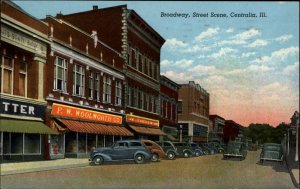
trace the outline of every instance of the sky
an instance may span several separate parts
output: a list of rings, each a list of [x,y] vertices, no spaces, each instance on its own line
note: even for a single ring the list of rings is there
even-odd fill
[[[173,2],[141,1],[128,2],[124,1],[13,1],[30,14],[37,18],[43,18],[47,15],[54,16],[58,13],[67,14],[91,10],[94,4],[101,8],[127,4],[129,9],[133,9],[153,28],[166,40],[161,50],[161,74],[180,84],[195,81],[210,94],[210,114],[217,114],[227,120],[232,120],[246,127],[251,123],[265,123],[276,126],[282,122],[290,123],[290,119],[294,112],[299,110],[299,2],[202,2],[192,1],[188,2],[178,1]],[[234,17],[238,14],[256,15],[256,17]],[[177,16],[180,14],[187,14],[187,18]],[[262,11],[266,17],[259,17]],[[201,13],[202,17],[193,17]],[[222,15],[226,17],[216,17]]]

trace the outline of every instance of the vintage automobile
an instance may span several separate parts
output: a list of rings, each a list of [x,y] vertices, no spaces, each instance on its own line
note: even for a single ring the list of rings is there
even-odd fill
[[[95,165],[100,165],[108,161],[124,161],[131,160],[135,161],[135,163],[139,164],[144,163],[152,158],[152,155],[145,146],[143,142],[140,140],[121,140],[116,142],[110,147],[104,147],[98,148],[92,151],[90,155],[89,161],[91,161]]]
[[[224,149],[220,143],[215,142],[211,142],[210,144],[209,142],[209,146],[212,146],[217,153],[223,153],[224,151]]]
[[[216,153],[214,149],[207,144],[209,143],[200,143],[200,146],[203,150],[205,154],[205,155],[209,155],[214,154]]]
[[[151,152],[152,156],[151,161],[155,162],[160,161],[158,160],[166,157],[166,154],[160,145],[159,145],[153,141],[144,139],[140,140],[143,142],[148,150],[149,151]]]
[[[173,142],[173,143],[176,148],[179,155],[180,156],[186,158],[192,157],[194,153],[191,147],[188,143],[184,142]]]
[[[262,150],[260,156],[260,161],[262,164],[266,160],[274,161],[283,162],[284,158],[283,153],[282,146],[281,144],[273,143],[265,143],[264,145],[263,143]]]
[[[176,157],[177,156],[179,155],[176,148],[172,142],[170,141],[156,141],[156,143],[160,145],[163,149],[167,156],[167,159],[174,160]]]
[[[201,147],[196,143],[192,143],[194,142],[190,143],[189,143],[192,149],[195,156],[197,157],[201,155],[204,155],[204,153]]]
[[[223,153],[223,158],[226,159],[230,157],[237,157],[241,160],[245,159],[247,154],[247,149],[246,144],[242,142],[230,141],[229,141],[226,148],[225,149]]]

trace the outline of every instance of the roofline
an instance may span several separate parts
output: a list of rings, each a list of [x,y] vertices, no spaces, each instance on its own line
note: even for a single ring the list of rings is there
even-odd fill
[[[160,75],[160,77],[175,85],[179,88],[182,86],[179,84],[178,84],[172,80],[165,76],[164,75]]]

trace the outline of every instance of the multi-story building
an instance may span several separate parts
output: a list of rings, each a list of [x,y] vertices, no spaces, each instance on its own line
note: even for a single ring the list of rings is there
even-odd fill
[[[179,90],[179,96],[178,100],[179,104],[178,111],[178,123],[181,131],[182,140],[187,140],[197,142],[207,142],[209,126],[209,93],[205,90],[198,84],[191,80],[188,84],[182,84]]]
[[[223,139],[224,129],[225,123],[225,119],[222,117],[218,115],[209,115],[209,118],[212,123],[211,132],[210,130],[210,135],[212,139],[210,140],[218,140]]]
[[[123,118],[125,115],[124,91],[125,87],[125,77],[123,73],[124,58],[119,52],[105,43],[98,39],[97,33],[93,32],[92,35],[63,19],[63,17],[56,18],[48,15],[44,21],[49,25],[49,38],[51,42],[47,57],[46,71],[47,79],[45,89],[46,98],[48,105],[46,116],[46,121],[47,125],[61,133],[59,136],[51,135],[49,150],[49,158],[67,157],[84,157],[88,156],[93,147],[111,146],[114,141],[124,137],[133,136],[133,133],[125,128],[123,122]]]
[[[158,136],[163,135],[159,128],[160,108],[160,84],[159,80],[160,66],[160,50],[165,40],[133,10],[128,9],[125,4],[120,6],[99,9],[95,5],[92,10],[73,14],[65,15],[60,14],[55,18],[64,20],[79,28],[87,33],[92,34],[92,31],[98,34],[98,38],[110,46],[118,52],[120,57],[124,58],[123,69],[125,76],[125,88],[124,92],[126,104],[126,122],[129,128],[134,132],[137,137],[144,137],[158,140]]]
[[[160,128],[161,126],[163,132],[167,134],[166,139],[167,140],[179,140],[178,125],[177,102],[178,104],[178,92],[180,87],[181,86],[168,78],[162,75],[160,77],[160,89],[161,97],[160,95],[161,105],[161,109],[160,116],[161,114],[160,123]]]
[[[46,79],[47,73],[45,73],[47,53],[47,48],[50,43],[47,36],[48,30],[47,24],[34,18],[12,2],[8,1],[1,1],[1,35],[0,54],[1,58],[0,75],[1,86],[0,97],[0,155],[2,160],[44,160],[45,142],[44,138],[49,134],[57,134],[44,124],[44,116],[47,103],[44,98],[44,84]]]

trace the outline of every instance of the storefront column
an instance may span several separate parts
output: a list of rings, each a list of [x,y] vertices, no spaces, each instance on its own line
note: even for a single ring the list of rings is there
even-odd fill
[[[38,95],[37,95],[39,100],[43,100],[44,98],[43,83],[44,85],[44,66],[46,62],[46,59],[43,57],[36,55],[35,56],[33,60],[34,60],[34,61],[38,66]]]

